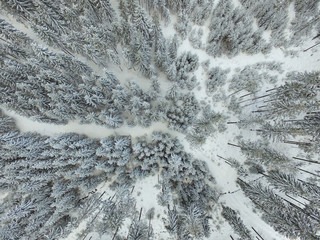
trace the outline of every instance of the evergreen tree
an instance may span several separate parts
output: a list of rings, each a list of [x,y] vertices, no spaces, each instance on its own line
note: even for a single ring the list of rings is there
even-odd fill
[[[282,192],[286,193],[290,193],[296,195],[304,196],[311,199],[312,200],[316,200],[316,198],[315,198],[320,191],[320,188],[316,185],[311,184],[307,182],[297,180],[293,175],[277,171],[270,171],[267,176],[267,179],[270,184],[277,189]]]
[[[168,216],[166,228],[168,229],[169,233],[176,235],[177,235],[180,227],[179,225],[181,224],[181,220],[176,208],[176,206],[174,206],[173,209],[170,209],[168,206]]]
[[[300,239],[318,239],[316,232],[317,227],[319,223],[318,221],[310,217],[310,215],[304,211],[292,204],[285,204],[282,198],[275,194],[275,192],[269,188],[265,188],[260,184],[248,184],[238,179],[237,183],[238,183],[247,196],[252,200],[257,207],[263,211],[263,219],[271,225],[272,225],[275,230],[280,232],[289,237],[300,237]]]
[[[233,228],[237,234],[242,238],[240,239],[246,239],[251,240],[253,239],[252,235],[248,229],[244,224],[240,217],[239,218],[237,214],[232,208],[225,206],[223,206],[222,215],[228,222]]]
[[[268,48],[266,43],[261,36],[261,32],[252,30],[252,19],[246,14],[244,10],[239,7],[235,8],[232,3],[228,0],[229,1],[219,1],[214,10],[211,18],[209,27],[210,31],[208,38],[208,42],[206,50],[209,55],[216,56],[220,56],[223,54],[230,56],[235,56],[241,52],[245,52],[252,54],[259,52],[265,52]]]
[[[271,36],[274,37],[272,41],[276,44],[276,46],[285,44],[286,40],[284,37],[284,30],[286,29],[288,20],[288,8],[290,1],[283,1],[280,3],[277,1],[269,1],[268,3],[261,1],[256,1],[253,3],[249,1],[245,0],[241,0],[242,5],[247,9],[249,13],[253,15],[258,21],[258,27],[259,27],[265,30],[271,30]]]
[[[271,169],[276,169],[281,168],[285,166],[287,169],[292,171],[292,165],[290,165],[291,160],[283,154],[276,151],[270,148],[263,143],[261,142],[252,142],[240,141],[239,145],[236,146],[240,147],[242,153],[246,156],[248,164],[253,164],[257,162],[257,161],[261,163],[267,167]]]
[[[60,238],[72,229],[66,227],[67,223],[72,224],[68,227],[76,226],[80,222],[71,220],[71,212],[77,215],[79,203],[85,193],[96,188],[101,182],[105,181],[107,173],[115,173],[109,168],[102,168],[98,165],[106,161],[112,167],[117,169],[117,172],[126,171],[125,167],[131,156],[131,140],[127,137],[114,137],[100,142],[75,134],[65,134],[55,138],[44,137],[31,133],[19,133],[15,128],[11,119],[1,115],[1,126],[8,126],[1,133],[0,139],[1,165],[1,188],[7,193],[4,199],[4,209],[1,213],[2,222],[0,227],[5,239],[12,237],[19,239],[26,237],[39,238],[52,234]],[[64,229],[63,233],[55,230],[60,228]],[[110,155],[102,152],[108,150]],[[13,225],[17,231],[12,229]]]
[[[195,204],[191,204],[187,209],[185,209],[181,215],[182,226],[181,228],[183,232],[183,237],[188,238],[201,239],[203,236],[208,237],[209,233],[208,231],[209,229],[208,220],[206,215],[199,206]]]
[[[206,82],[206,88],[209,93],[213,93],[226,82],[227,78],[227,72],[228,74],[229,70],[222,70],[222,69],[218,67],[214,67],[209,70],[207,74],[208,74],[208,78]]]
[[[212,11],[213,6],[213,2],[209,0],[204,0],[202,1],[198,1],[198,3],[194,8],[191,14],[191,17],[192,21],[199,25],[203,25],[205,22],[209,17]]]
[[[319,73],[315,72],[311,73],[303,73],[301,74],[294,72],[287,75],[287,82],[283,85],[277,88],[270,94],[269,99],[273,101],[268,102],[268,108],[262,111],[267,116],[270,118],[288,116],[294,116],[301,113],[305,113],[311,111],[315,111],[319,109],[319,105],[316,100],[317,92],[317,81]]]
[[[131,224],[129,229],[128,238],[128,239],[133,240],[145,240],[149,239],[148,236],[148,228],[147,224],[141,221],[134,220]]]

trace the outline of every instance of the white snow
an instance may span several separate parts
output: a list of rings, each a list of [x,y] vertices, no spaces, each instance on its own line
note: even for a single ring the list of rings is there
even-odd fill
[[[58,124],[44,123],[33,121],[26,117],[19,115],[12,111],[9,111],[3,108],[2,107],[2,111],[7,115],[15,119],[17,126],[21,132],[36,132],[42,135],[51,136],[55,137],[64,133],[74,133],[83,134],[91,138],[96,138],[101,139],[113,135],[126,135],[130,134],[133,138],[142,136],[146,134],[149,135],[154,131],[170,132],[168,128],[166,123],[158,122],[152,124],[149,128],[145,128],[138,126],[132,127],[126,126],[126,125],[120,128],[112,129],[102,126],[94,124],[81,124],[77,121],[70,121],[67,125]]]

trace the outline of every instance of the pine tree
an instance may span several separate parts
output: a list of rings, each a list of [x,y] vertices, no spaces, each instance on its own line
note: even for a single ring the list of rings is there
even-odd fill
[[[8,193],[4,200],[6,210],[1,212],[1,217],[5,220],[1,222],[0,228],[5,238],[9,236],[21,239],[27,236],[34,238],[50,235],[61,238],[63,234],[67,234],[70,229],[66,227],[68,222],[73,226],[79,224],[78,220],[71,220],[71,211],[77,214],[79,201],[83,195],[95,188],[102,182],[106,180],[107,169],[101,169],[98,164],[106,161],[105,155],[99,153],[95,150],[104,147],[103,143],[75,134],[65,134],[55,138],[43,137],[34,133],[19,133],[14,126],[12,120],[2,115],[0,120],[3,126],[8,126],[5,130],[1,130],[0,143],[1,160],[1,188]],[[129,137],[114,137],[110,147],[111,156],[108,160],[109,164],[120,168],[117,172],[126,170],[123,166],[129,161],[131,141]],[[14,228],[19,228],[19,232],[11,228],[15,222]],[[54,230],[62,227],[63,232]]]
[[[15,0],[11,1],[1,1],[1,6],[7,10],[8,12],[12,11],[15,13],[22,13],[23,16],[28,16],[28,14],[34,12],[36,9],[36,7],[34,3],[30,0],[23,0],[21,1]]]
[[[307,182],[297,180],[293,175],[277,171],[270,171],[267,176],[267,179],[270,184],[277,189],[282,192],[287,193],[291,193],[291,194],[304,196],[308,198],[313,199],[320,192],[320,188],[315,185],[308,184]]]
[[[152,22],[149,18],[144,10],[139,5],[135,5],[133,8],[132,16],[131,20],[133,24],[133,25],[136,29],[138,31],[142,34],[143,37],[146,41],[148,43],[152,41],[154,33],[153,34],[153,29],[154,27]]]
[[[179,224],[181,224],[180,219],[181,217],[179,215],[177,211],[176,206],[174,206],[173,209],[170,209],[168,206],[168,216],[166,228],[168,229],[169,233],[176,235],[177,235],[180,227]]]
[[[134,220],[131,224],[129,230],[128,236],[128,240],[147,240],[148,238],[148,225],[141,221]]]
[[[236,146],[240,147],[241,151],[246,157],[248,162],[254,163],[257,161],[263,164],[269,168],[274,169],[280,168],[285,166],[288,168],[290,165],[291,160],[287,157],[281,153],[278,152],[270,148],[261,142],[257,142],[253,143],[253,142],[240,141],[239,145]]]
[[[238,183],[247,196],[252,200],[257,207],[263,211],[263,219],[267,222],[274,227],[275,230],[280,232],[289,237],[299,237],[302,239],[317,239],[316,233],[317,225],[320,223],[309,216],[306,212],[297,207],[293,204],[288,204],[283,201],[274,191],[269,188],[263,187],[260,183],[256,184],[248,184],[238,179],[237,183]]]
[[[271,101],[267,104],[268,108],[262,111],[265,115],[269,117],[273,117],[294,116],[300,113],[305,113],[311,111],[316,111],[319,107],[316,99],[317,92],[316,87],[317,83],[315,82],[318,77],[318,73],[309,73],[299,74],[294,72],[287,75],[287,82],[283,85],[277,88],[270,94],[271,96],[269,97]]]
[[[207,229],[209,228],[206,215],[203,211],[199,206],[195,204],[192,204],[188,207],[182,212],[181,217],[182,226],[181,227],[182,232],[182,237],[186,238],[191,237],[191,238],[200,239],[204,236],[208,237],[207,233],[208,235]]]
[[[240,217],[238,217],[237,213],[231,208],[226,206],[222,206],[223,210],[222,211],[222,215],[228,222],[233,228],[237,234],[242,238],[240,239],[246,239],[251,240],[253,239],[252,235],[248,229],[244,224]]]
[[[222,70],[222,69],[218,67],[213,67],[215,68],[211,68],[208,72],[208,78],[206,82],[206,88],[209,93],[213,93],[221,86],[226,82],[227,78],[227,72],[228,74],[229,70]]]
[[[215,56],[220,56],[223,54],[230,56],[234,56],[241,52],[248,52],[249,54],[253,54],[261,51],[265,52],[268,47],[265,41],[263,40],[259,31],[255,32],[252,28],[252,19],[239,7],[235,8],[231,2],[232,1],[219,1],[214,10],[211,19],[209,28],[210,32],[208,38],[208,44],[206,50],[208,54]]]

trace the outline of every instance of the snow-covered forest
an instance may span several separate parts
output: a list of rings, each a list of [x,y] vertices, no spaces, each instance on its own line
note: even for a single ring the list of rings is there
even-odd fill
[[[320,0],[50,0],[0,0],[0,239],[7,240],[220,240],[320,240]]]

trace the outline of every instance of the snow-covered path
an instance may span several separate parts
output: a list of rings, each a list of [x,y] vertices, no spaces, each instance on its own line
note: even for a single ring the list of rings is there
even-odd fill
[[[146,128],[139,126],[131,127],[127,126],[123,126],[115,129],[107,128],[103,126],[94,124],[81,124],[77,121],[70,121],[67,125],[57,124],[43,123],[34,121],[26,117],[17,114],[13,111],[9,111],[2,108],[2,111],[7,115],[15,119],[18,129],[22,132],[36,132],[42,135],[54,137],[64,133],[72,133],[83,134],[90,138],[94,138],[101,139],[113,135],[131,135],[133,138],[142,136],[146,134],[150,135],[153,131],[172,132],[172,130],[169,130],[166,123],[159,122],[153,123],[150,127]]]

